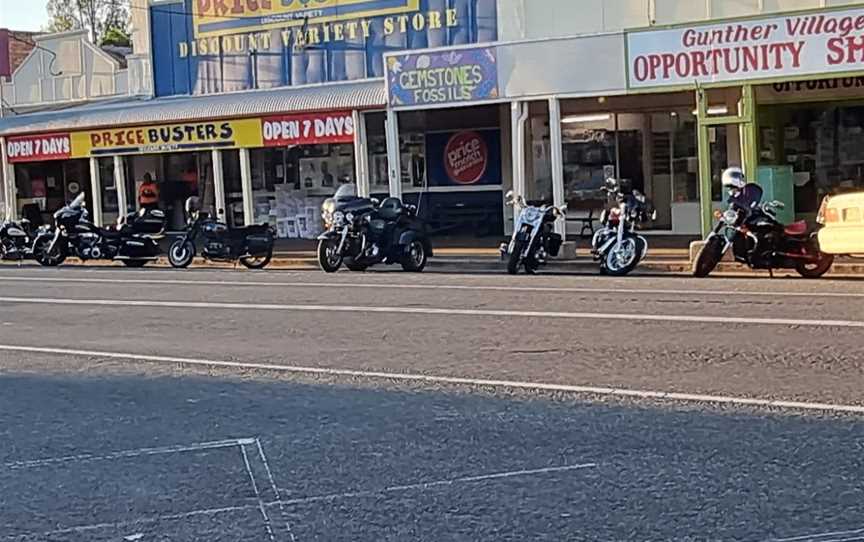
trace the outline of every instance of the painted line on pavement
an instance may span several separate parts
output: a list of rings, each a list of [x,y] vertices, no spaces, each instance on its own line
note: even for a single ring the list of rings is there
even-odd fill
[[[816,299],[820,297],[829,298],[864,298],[864,293],[839,292],[760,291],[711,290],[689,289],[655,289],[523,286],[465,285],[430,284],[405,284],[357,282],[283,282],[198,280],[180,279],[127,279],[13,276],[0,276],[0,282],[64,283],[137,285],[220,286],[302,288],[324,288],[328,289],[349,288],[384,290],[390,289],[403,290],[436,290],[559,293],[658,295],[671,295],[755,297],[794,297]]]
[[[814,320],[779,318],[733,317],[692,315],[663,315],[620,313],[606,313],[472,309],[408,307],[391,307],[336,305],[275,304],[177,301],[99,299],[0,297],[0,303],[40,304],[55,305],[163,308],[186,309],[213,309],[304,312],[399,314],[434,316],[462,316],[508,318],[532,318],[586,320],[606,320],[640,322],[731,324],[831,328],[864,328],[864,321],[844,320]]]
[[[383,489],[331,494],[299,498],[283,501],[279,500],[260,504],[248,504],[226,507],[197,510],[175,514],[147,517],[112,523],[102,523],[63,528],[41,533],[30,533],[7,536],[0,535],[0,540],[25,540],[34,539],[42,540],[47,537],[63,534],[78,534],[100,530],[125,528],[202,517],[215,516],[238,512],[252,511],[262,506],[266,508],[301,505],[322,502],[363,498],[396,492],[413,491],[421,491],[433,488],[486,482],[577,471],[597,467],[596,463],[581,464],[468,476],[458,478],[387,487]],[[292,533],[291,540],[296,540]]]
[[[299,366],[180,357],[46,347],[37,347],[17,345],[0,345],[0,351],[112,359],[161,364],[174,364],[197,367],[248,370],[260,370],[314,376],[361,378],[368,379],[430,384],[501,388],[548,392],[560,392],[577,394],[688,403],[709,403],[751,407],[764,407],[806,411],[864,414],[864,406],[752,398],[717,395],[670,392],[589,386],[432,375]]]
[[[142,448],[115,452],[103,455],[87,454],[11,462],[0,465],[4,468],[12,470],[29,468],[73,462],[90,462],[105,461],[146,456],[163,455],[191,452],[195,452],[255,444],[256,439],[252,438],[235,439],[184,445],[149,448]]]

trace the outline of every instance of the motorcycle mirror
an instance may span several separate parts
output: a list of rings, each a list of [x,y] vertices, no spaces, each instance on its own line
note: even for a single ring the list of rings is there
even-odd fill
[[[656,222],[658,214],[656,209],[652,211],[651,216],[651,220]]]
[[[511,205],[514,203],[515,199],[515,195],[513,190],[510,190],[506,192],[505,197],[505,202],[507,205]]]

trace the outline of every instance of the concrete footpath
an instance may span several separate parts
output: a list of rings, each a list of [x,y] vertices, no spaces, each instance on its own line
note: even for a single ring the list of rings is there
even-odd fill
[[[438,248],[428,262],[427,271],[446,273],[505,273],[505,267],[497,249],[485,248]],[[650,251],[648,256],[633,274],[681,275],[689,276],[692,270],[689,249],[656,248]],[[540,273],[567,274],[599,274],[599,264],[593,260],[587,249],[578,249],[576,258],[551,260]],[[297,270],[319,270],[315,252],[310,250],[277,250],[268,269]],[[864,259],[839,258],[828,275],[837,277],[864,276]],[[768,271],[754,271],[732,261],[724,261],[718,267],[714,274],[738,276],[768,276]],[[237,264],[210,262],[198,257],[191,266],[198,268],[226,268],[243,267]],[[76,258],[68,258],[63,265],[108,265],[123,266],[118,262],[93,261],[83,262]],[[147,267],[170,267],[167,257],[163,255]],[[774,276],[798,276],[793,270],[777,270]],[[377,266],[375,270],[397,269],[397,266]],[[1,262],[7,265],[18,265],[14,262]],[[31,260],[24,265],[35,265]]]

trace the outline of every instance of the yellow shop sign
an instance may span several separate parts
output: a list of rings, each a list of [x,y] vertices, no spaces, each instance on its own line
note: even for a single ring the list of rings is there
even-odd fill
[[[72,139],[73,156],[95,156],[111,154],[153,153],[219,148],[256,147],[263,146],[260,119],[244,119],[242,120],[218,121],[104,129],[73,133]]]

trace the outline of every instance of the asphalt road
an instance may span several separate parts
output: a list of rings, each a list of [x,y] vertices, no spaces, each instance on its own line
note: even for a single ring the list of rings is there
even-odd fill
[[[830,542],[864,540],[862,353],[864,282],[841,281],[548,277],[306,273],[1,267],[0,282],[0,541],[373,540],[770,540]]]

